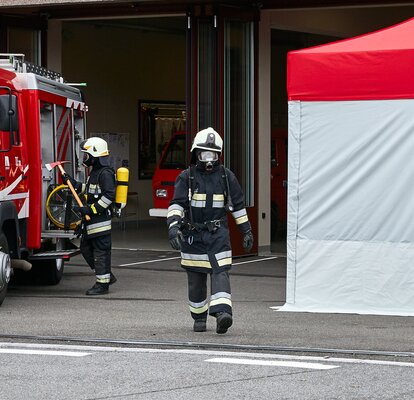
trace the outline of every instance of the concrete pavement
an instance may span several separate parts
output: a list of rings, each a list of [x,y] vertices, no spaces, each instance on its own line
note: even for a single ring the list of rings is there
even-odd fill
[[[98,338],[169,344],[190,344],[196,347],[215,346],[219,347],[234,346],[251,348],[281,350],[292,348],[296,352],[305,352],[312,349],[336,349],[338,353],[363,351],[406,352],[407,360],[414,360],[414,318],[406,317],[335,314],[297,313],[274,311],[269,307],[282,305],[285,300],[286,256],[283,252],[283,242],[271,246],[277,250],[268,256],[236,258],[231,274],[234,314],[234,324],[225,335],[216,335],[215,330],[215,318],[208,318],[208,332],[198,333],[192,332],[192,321],[188,312],[186,274],[179,266],[179,253],[171,250],[167,239],[164,224],[152,224],[145,227],[141,223],[138,230],[114,231],[113,240],[113,270],[119,281],[110,287],[110,294],[103,296],[85,296],[85,292],[93,283],[95,277],[79,255],[66,264],[62,282],[56,286],[18,286],[10,287],[8,296],[0,309],[2,321],[1,335],[31,335],[72,337],[86,339]]]

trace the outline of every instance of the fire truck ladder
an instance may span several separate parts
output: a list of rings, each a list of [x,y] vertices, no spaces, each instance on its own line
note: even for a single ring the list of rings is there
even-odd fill
[[[15,72],[22,73],[33,73],[64,84],[64,79],[60,73],[53,71],[41,66],[28,62],[24,60],[25,55],[17,53],[0,53],[0,68]]]

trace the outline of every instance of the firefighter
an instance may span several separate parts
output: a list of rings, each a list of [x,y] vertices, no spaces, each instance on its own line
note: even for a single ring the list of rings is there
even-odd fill
[[[226,168],[220,163],[223,141],[219,134],[211,127],[197,133],[192,144],[190,166],[176,178],[174,196],[170,203],[167,215],[168,235],[172,249],[181,250],[181,266],[187,271],[189,305],[191,316],[194,320],[193,331],[198,332],[206,331],[207,314],[216,318],[216,332],[223,335],[233,323],[229,271],[232,265],[232,254],[227,217],[227,212],[231,213],[243,237],[243,247],[248,253],[253,245],[253,236],[244,203],[244,194],[233,172]],[[207,298],[207,278],[210,274],[211,296]]]
[[[86,291],[86,295],[99,295],[108,293],[109,285],[116,282],[116,278],[111,271],[111,250],[112,246],[111,233],[111,205],[115,198],[115,175],[113,170],[109,165],[109,154],[107,142],[100,138],[96,137],[92,137],[81,143],[80,148],[84,154],[83,159],[83,165],[91,170],[88,178],[86,184],[77,181],[67,174],[62,177],[65,184],[69,179],[77,192],[86,194],[87,199],[86,204],[82,207],[74,206],[74,211],[79,213],[83,218],[83,226],[80,247],[83,257],[91,268],[95,271],[96,281],[94,285]],[[87,215],[91,218],[89,220],[85,219]]]

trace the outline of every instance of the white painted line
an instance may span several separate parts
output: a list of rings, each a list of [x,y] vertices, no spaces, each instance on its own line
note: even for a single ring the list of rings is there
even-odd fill
[[[112,247],[113,250],[125,250],[134,251],[138,251],[138,249],[136,248],[128,248],[116,247]]]
[[[310,362],[314,362],[356,364],[365,364],[414,368],[414,362],[405,362],[381,360],[369,359],[363,359],[343,358],[324,356],[302,356],[282,354],[266,353],[258,353],[239,351],[195,350],[197,349],[164,349],[144,347],[124,347],[102,346],[78,345],[47,344],[8,342],[0,343],[0,352],[4,349],[10,348],[41,349],[47,349],[62,350],[84,352],[109,352],[132,353],[167,353],[208,356],[223,357],[230,357],[239,356],[248,357],[252,359],[258,358],[272,360],[290,360]]]
[[[180,257],[172,257],[168,258],[163,258],[151,260],[144,261],[132,263],[122,264],[120,264],[121,267],[124,266],[136,265],[149,263],[153,263],[163,261],[178,259],[182,258]]]
[[[66,351],[41,350],[27,349],[0,349],[0,353],[3,354],[13,354],[36,355],[42,355],[55,356],[78,357],[83,357],[89,355],[93,353]]]
[[[137,265],[142,264],[153,263],[161,261],[165,261],[170,260],[179,259],[182,257],[172,257],[168,258],[163,258],[138,262],[133,263],[121,264],[120,265],[121,267],[126,266]],[[250,263],[265,261],[280,258],[277,256],[272,256],[274,257],[269,257],[261,259],[257,259],[253,260],[240,262],[236,263],[233,263],[234,266],[243,264]],[[129,249],[132,250],[134,249]]]
[[[321,370],[327,370],[336,368],[340,368],[338,366],[329,365],[317,363],[299,362],[291,361],[279,361],[263,360],[253,359],[231,358],[213,358],[205,360],[207,362],[221,363],[232,364],[245,365],[268,366],[272,366],[294,368],[299,368]]]
[[[248,261],[245,261],[231,264],[234,266],[235,265],[239,265],[249,263],[265,261],[280,258],[277,256],[272,256],[274,257],[269,257],[261,259],[257,259]]]

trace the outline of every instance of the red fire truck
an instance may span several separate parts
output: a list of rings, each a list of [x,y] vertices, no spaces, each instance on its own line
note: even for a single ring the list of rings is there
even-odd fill
[[[22,277],[46,284],[56,284],[61,280],[64,262],[80,251],[70,241],[74,236],[73,229],[78,218],[71,210],[72,199],[66,186],[62,185],[59,171],[55,169],[49,171],[44,164],[60,160],[70,161],[65,165],[66,171],[80,180],[84,180],[84,173],[77,152],[79,142],[85,138],[86,116],[87,108],[82,98],[80,90],[65,83],[60,75],[44,68],[24,62],[24,54],[0,54],[0,305],[4,300],[10,278]]]
[[[159,217],[166,217],[169,204],[174,192],[174,186],[176,178],[182,170],[186,168],[186,155],[188,144],[186,141],[186,132],[175,132],[166,145],[159,161],[152,180],[152,191],[154,208],[149,210],[150,216]],[[281,237],[286,229],[287,211],[287,192],[286,188],[287,176],[287,131],[284,129],[276,129],[272,131],[271,144],[271,218],[272,238]]]

